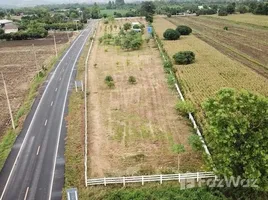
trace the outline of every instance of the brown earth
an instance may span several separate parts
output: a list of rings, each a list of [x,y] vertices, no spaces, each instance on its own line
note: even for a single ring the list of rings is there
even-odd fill
[[[21,106],[29,88],[29,85],[37,73],[38,70],[40,70],[42,65],[47,66],[55,54],[53,37],[50,36],[44,39],[36,40],[8,41],[0,41],[0,72],[2,72],[7,85],[8,91],[9,96],[13,114],[15,118],[15,116],[20,106]],[[4,89],[2,77],[0,79],[0,139],[3,134],[7,126],[10,125],[10,119],[7,104],[6,97]],[[68,41],[66,34],[56,34],[56,39],[58,52],[60,52]],[[37,58],[38,69],[36,68],[32,44],[34,44]]]
[[[199,170],[202,164],[202,159],[200,154],[193,152],[188,144],[188,137],[191,133],[190,129],[185,119],[178,115],[174,107],[177,100],[177,94],[168,87],[159,53],[153,40],[144,44],[141,50],[135,51],[123,51],[118,47],[101,45],[96,39],[93,49],[89,65],[88,77],[89,93],[89,104],[88,108],[89,133],[88,137],[89,145],[89,177],[116,176],[140,174],[163,173],[169,173],[177,171],[177,156],[172,152],[171,148],[174,143],[180,143],[185,145],[186,152],[182,154],[180,171],[194,171]],[[127,21],[121,21],[113,22],[118,26],[111,31],[110,25],[100,24],[97,33],[97,39],[104,34],[105,30],[112,33],[118,32],[120,27]],[[115,88],[109,89],[104,80],[107,75],[111,75],[115,83]],[[134,76],[138,82],[133,85],[128,83],[129,76]]]

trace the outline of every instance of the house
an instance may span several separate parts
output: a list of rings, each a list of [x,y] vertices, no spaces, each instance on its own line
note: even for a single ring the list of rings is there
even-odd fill
[[[3,29],[5,33],[11,33],[18,32],[18,27],[17,25],[12,22],[14,21],[3,19],[5,20],[0,20],[0,28],[1,28]]]
[[[3,28],[6,34],[7,33],[13,33],[18,32],[18,26],[16,24],[12,23],[9,23],[5,24]]]

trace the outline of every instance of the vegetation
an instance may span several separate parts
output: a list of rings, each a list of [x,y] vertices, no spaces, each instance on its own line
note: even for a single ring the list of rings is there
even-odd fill
[[[163,37],[167,40],[176,40],[180,38],[180,33],[177,31],[173,29],[168,29],[163,33]]]
[[[177,27],[176,30],[177,31],[182,35],[190,35],[188,34],[192,33],[192,29],[190,27],[183,25],[181,25]]]
[[[227,31],[228,31],[228,27],[226,25],[223,29]]]
[[[133,76],[129,76],[128,82],[131,84],[136,84],[136,78]]]
[[[267,157],[268,151],[267,147],[268,143],[268,131],[267,127],[268,121],[268,98],[263,96],[251,93],[247,91],[236,91],[233,89],[226,88],[219,91],[216,96],[207,100],[203,105],[207,120],[206,137],[210,149],[212,154],[213,161],[217,169],[217,173],[220,175],[233,176],[237,177],[240,176],[247,179],[256,179],[260,190],[267,190],[268,182],[268,171],[267,169],[268,161]]]
[[[191,134],[188,139],[188,141],[194,151],[199,151],[203,150],[202,143],[201,139],[200,138],[197,134]]]
[[[126,31],[130,29],[131,29],[131,23],[125,23],[123,26],[124,30]]]
[[[185,64],[185,65],[193,63],[195,59],[195,54],[191,51],[182,51],[180,52],[179,52],[174,55],[173,54],[173,59],[174,59],[176,64]]]
[[[195,108],[193,104],[189,101],[178,101],[176,105],[176,110],[177,110],[183,114],[193,113],[195,112]]]
[[[109,88],[113,88],[115,86],[114,81],[112,77],[112,76],[109,75],[105,77],[105,82]]]

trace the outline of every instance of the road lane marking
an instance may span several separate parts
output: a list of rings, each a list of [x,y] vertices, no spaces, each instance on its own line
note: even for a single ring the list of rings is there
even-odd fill
[[[47,124],[47,118],[44,125],[45,127]]]
[[[51,107],[53,104],[53,100],[51,103]]]
[[[40,146],[39,145],[37,151],[36,155],[38,155],[40,150]]]
[[[48,200],[51,200],[53,185],[55,172],[57,156],[58,152],[59,145],[62,128],[63,121],[64,117],[64,113],[67,99],[68,93],[68,89],[70,86],[71,79],[73,74],[73,69],[75,68],[76,64],[81,52],[83,49],[89,37],[90,33],[89,32],[83,43],[77,55],[75,60],[74,60],[71,72],[69,76],[68,83],[66,89],[66,91],[64,100],[63,107],[61,115],[60,126],[59,128],[57,141],[56,150],[54,157],[54,161],[51,181],[50,186],[49,192],[49,196]]]
[[[29,189],[29,187],[27,187],[26,192],[24,198],[24,200],[28,199],[27,198],[28,193]]]
[[[57,89],[56,87],[55,92],[57,92],[58,88]]]
[[[72,49],[74,45],[75,45],[79,38],[79,35],[73,42],[71,46],[69,48],[65,53],[65,54],[55,68],[54,72],[51,77],[43,93],[41,98],[35,111],[32,119],[26,133],[21,146],[14,162],[12,167],[5,185],[1,195],[0,198],[0,200],[3,200],[3,198],[10,180],[12,174],[17,163],[18,159],[25,144],[26,140],[27,137],[28,139],[28,135],[30,131],[34,121],[35,121],[36,114],[37,114],[40,108],[41,103],[44,98],[45,95],[49,87],[52,82],[53,78],[54,80],[55,73],[59,68],[59,67],[62,62]],[[80,33],[82,34],[85,30],[84,31]]]

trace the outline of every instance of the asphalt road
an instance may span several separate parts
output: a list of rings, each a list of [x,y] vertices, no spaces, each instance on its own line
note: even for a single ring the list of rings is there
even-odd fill
[[[39,97],[35,101],[29,114],[24,123],[24,127],[21,133],[17,138],[10,154],[0,174],[0,200],[61,200],[62,196],[62,190],[64,182],[64,139],[66,135],[66,127],[64,117],[67,111],[68,99],[68,95],[72,88],[76,72],[76,63],[87,40],[94,32],[96,21],[91,21],[88,25],[72,43],[56,65],[41,89]]]

